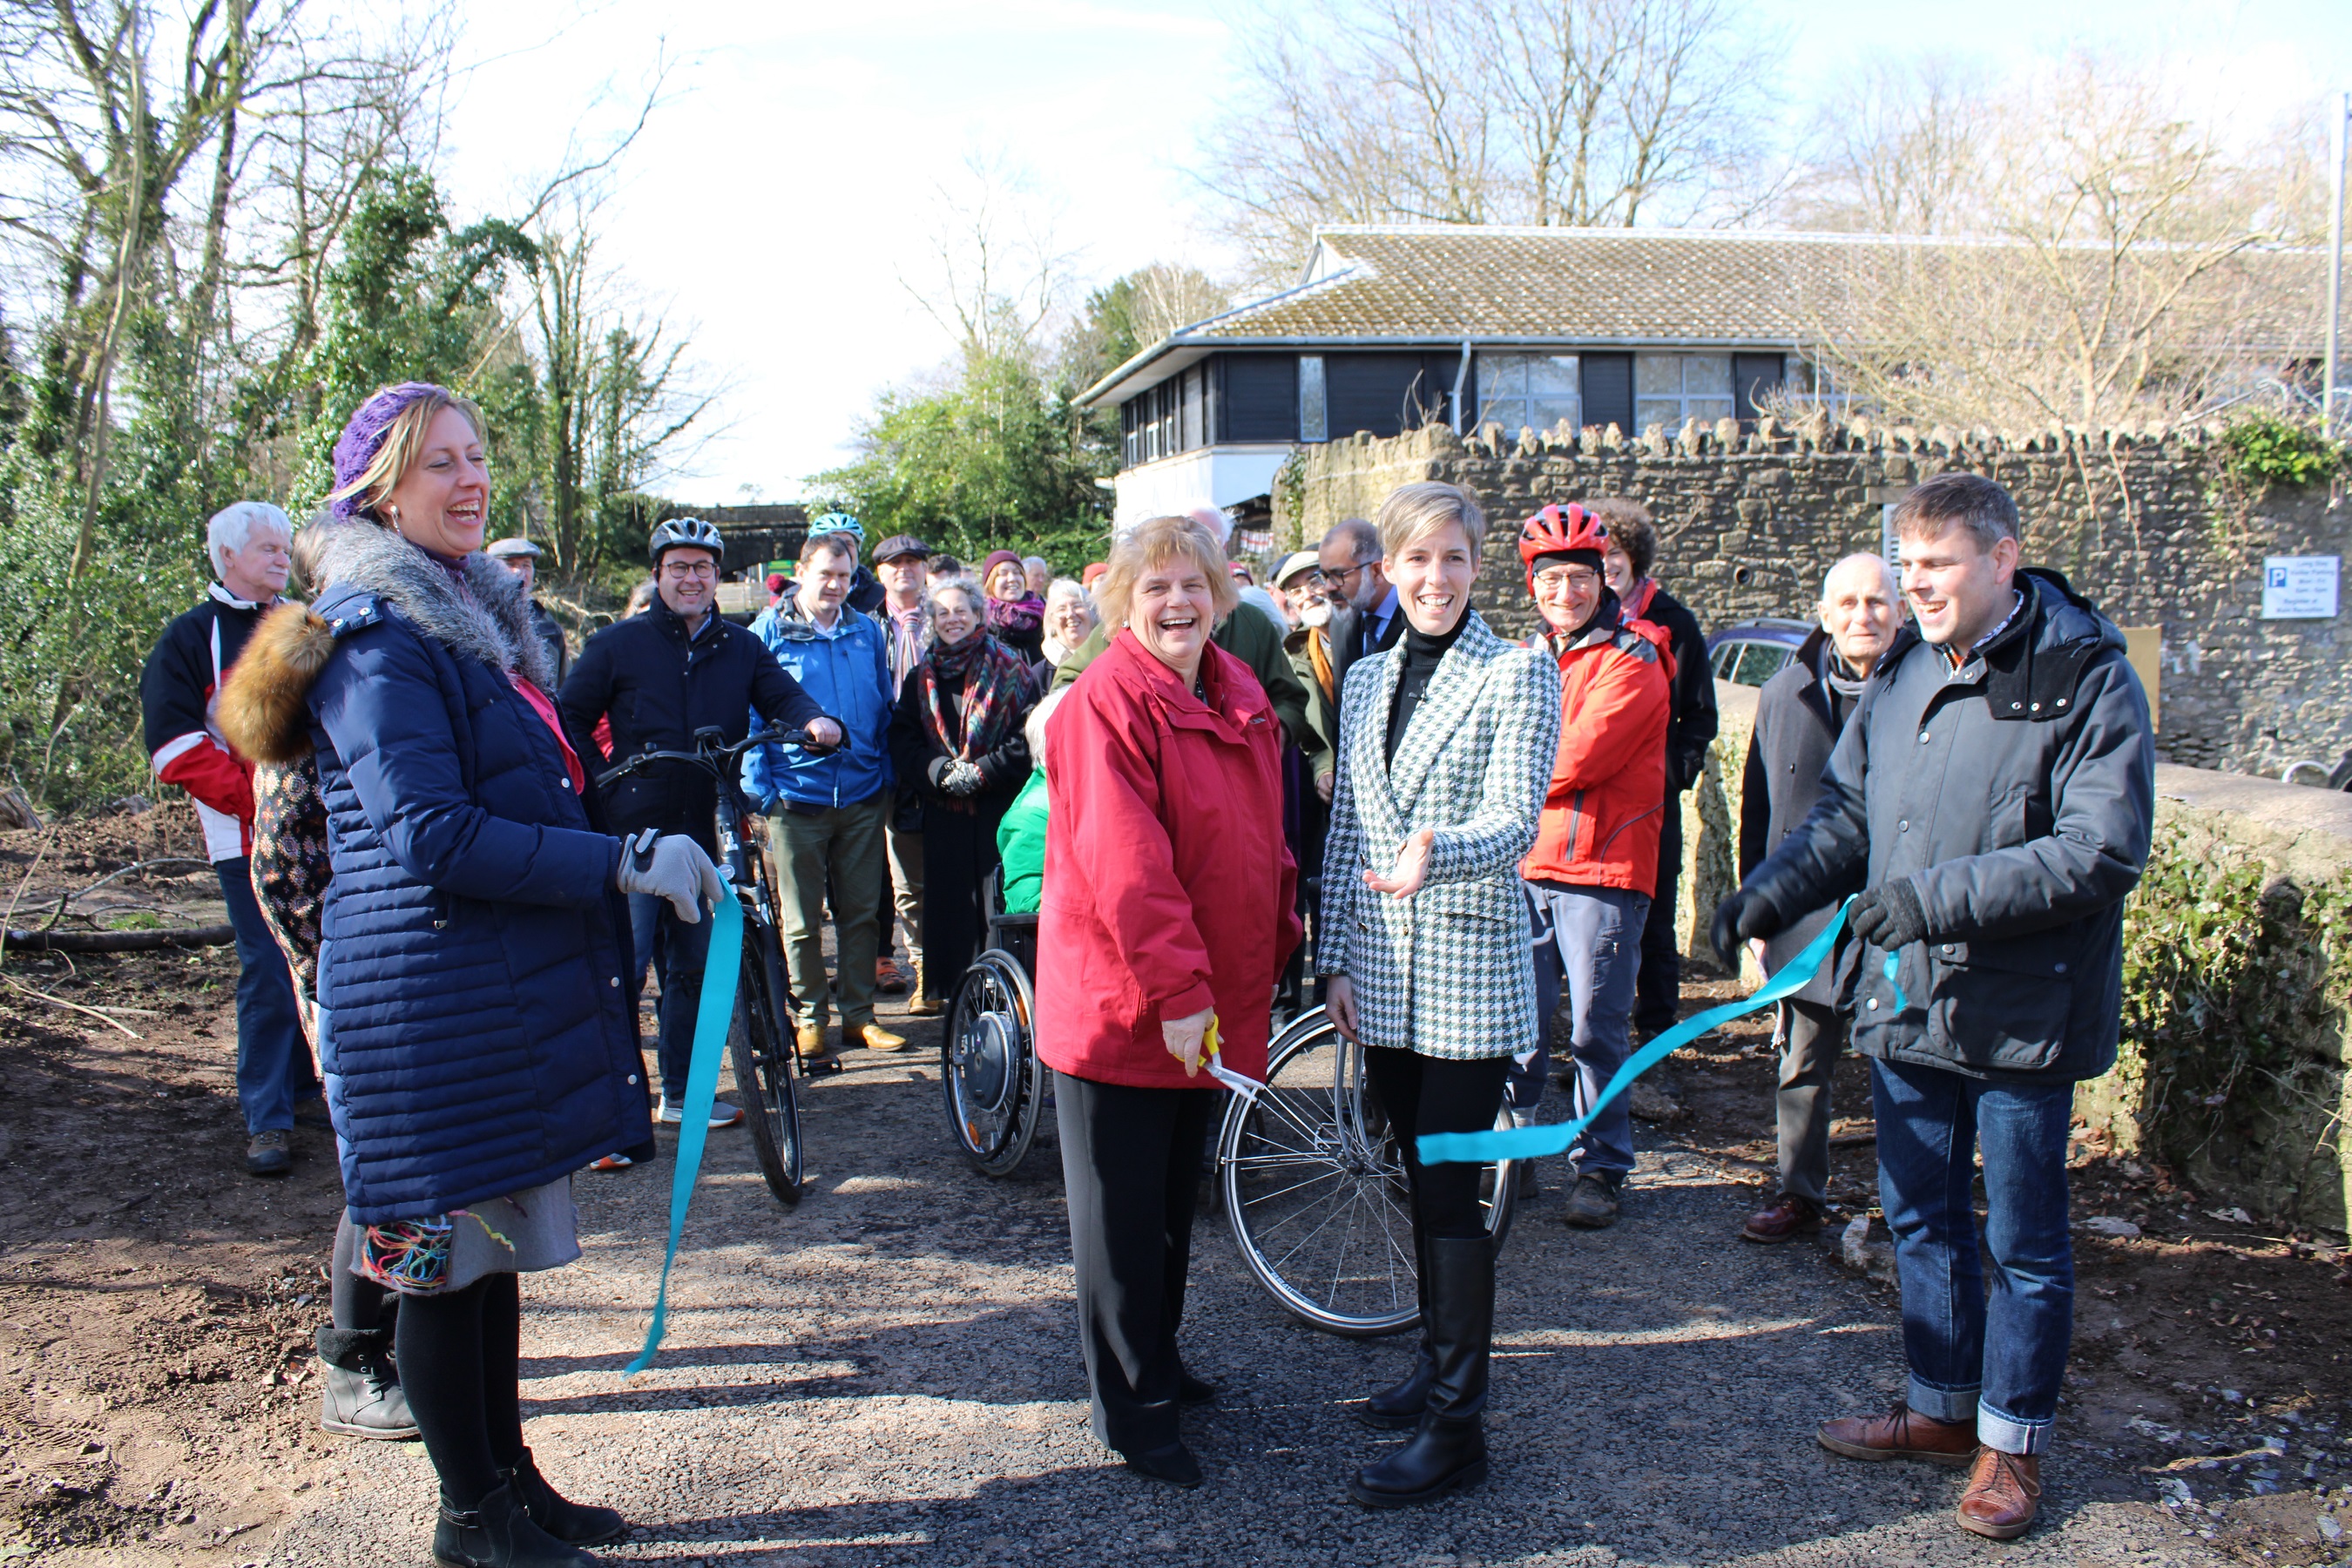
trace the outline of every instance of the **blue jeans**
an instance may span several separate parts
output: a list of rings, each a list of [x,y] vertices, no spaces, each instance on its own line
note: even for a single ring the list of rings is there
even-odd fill
[[[710,939],[711,917],[691,923],[679,920],[668,900],[658,895],[634,893],[627,896],[634,952],[632,1016],[643,989],[645,968],[650,961],[659,983],[657,1058],[665,1100],[674,1106],[684,1102],[692,1051],[694,1031]]]
[[[237,1046],[236,1081],[248,1135],[293,1127],[293,1105],[320,1094],[320,1085],[301,1028],[289,966],[264,918],[251,882],[249,859],[243,857],[214,863],[232,927],[240,972],[236,991]]]
[[[2074,1294],[2065,1158],[2074,1093],[2072,1083],[2024,1086],[1991,1083],[1930,1067],[1874,1059],[1872,1066],[1882,1205],[1895,1242],[1911,1409],[1939,1420],[1976,1419],[1980,1442],[2009,1454],[2040,1453],[2047,1447],[2070,1344]],[[1989,1302],[1971,1200],[1974,1154],[1980,1147],[1988,1201],[1983,1247],[1995,1264]]]
[[[1639,892],[1600,887],[1569,889],[1528,883],[1535,942],[1538,1039],[1534,1052],[1514,1059],[1509,1097],[1514,1110],[1531,1110],[1540,1102],[1549,1066],[1549,1036],[1564,980],[1570,1004],[1572,1054],[1576,1077],[1571,1113],[1581,1117],[1632,1053],[1631,1018],[1641,961],[1641,939],[1651,900]],[[1584,1131],[1568,1154],[1578,1172],[1631,1173],[1634,1163],[1628,1093],[1618,1096]]]

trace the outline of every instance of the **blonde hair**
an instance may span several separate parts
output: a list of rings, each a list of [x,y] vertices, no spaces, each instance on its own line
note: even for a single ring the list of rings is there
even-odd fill
[[[378,510],[421,452],[429,426],[442,411],[454,408],[468,421],[478,441],[487,443],[487,421],[477,405],[468,398],[436,389],[404,407],[392,421],[365,468],[354,479],[331,494],[330,502],[352,499],[365,516],[388,527],[392,521],[380,515]]]
[[[1097,582],[1092,597],[1097,616],[1110,631],[1127,625],[1135,585],[1147,574],[1181,558],[1192,560],[1206,576],[1218,625],[1239,605],[1238,587],[1227,568],[1223,547],[1207,526],[1194,518],[1171,515],[1150,518],[1116,537],[1108,557],[1108,569]]]
[[[1481,549],[1488,523],[1475,499],[1464,488],[1439,480],[1406,484],[1391,492],[1379,508],[1375,521],[1383,553],[1392,558],[1415,542],[1452,522],[1460,525],[1475,556]]]

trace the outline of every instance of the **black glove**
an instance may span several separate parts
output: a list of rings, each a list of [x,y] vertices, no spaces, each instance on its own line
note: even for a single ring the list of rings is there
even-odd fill
[[[1850,929],[1864,942],[1883,951],[1894,952],[1927,938],[1927,927],[1923,904],[1908,878],[1885,882],[1857,896],[1850,914]]]
[[[1769,901],[1743,887],[1726,897],[1718,903],[1710,928],[1711,943],[1728,972],[1736,978],[1740,972],[1740,943],[1746,940],[1768,938],[1780,931],[1785,923]]]

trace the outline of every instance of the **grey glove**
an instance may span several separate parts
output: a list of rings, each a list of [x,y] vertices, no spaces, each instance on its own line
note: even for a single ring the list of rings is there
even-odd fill
[[[709,857],[691,837],[677,834],[662,835],[649,829],[625,840],[614,884],[624,894],[649,893],[667,900],[680,921],[698,924],[705,907],[712,907],[726,895],[726,886]]]
[[[957,796],[967,796],[979,791],[984,783],[984,776],[977,765],[966,760],[957,759],[950,762],[941,774],[940,785],[943,792]]]
[[[1891,952],[1927,938],[1927,923],[1921,900],[1908,877],[1898,878],[1864,891],[1855,900],[1850,915],[1850,930],[1869,945]]]

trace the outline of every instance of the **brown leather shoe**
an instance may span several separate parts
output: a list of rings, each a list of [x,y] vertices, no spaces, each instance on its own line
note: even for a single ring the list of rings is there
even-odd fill
[[[877,992],[887,994],[904,994],[908,989],[908,980],[891,958],[885,956],[877,959],[876,986]]]
[[[1822,1211],[1810,1200],[1795,1194],[1783,1192],[1772,1204],[1748,1217],[1740,1233],[1743,1239],[1761,1244],[1779,1244],[1800,1235],[1819,1232],[1823,1223]]]
[[[906,1048],[908,1042],[906,1038],[868,1021],[861,1025],[844,1025],[843,1040],[845,1048],[859,1046],[878,1052],[897,1052]]]
[[[818,1026],[800,1025],[795,1030],[795,1051],[803,1070],[814,1073],[839,1070],[842,1065],[839,1057],[825,1048],[824,1029]]]
[[[1956,1515],[1961,1528],[1993,1540],[2011,1540],[2025,1532],[2036,1518],[2041,1492],[2038,1455],[2013,1455],[1987,1447],[1980,1450]]]
[[[1954,1467],[1969,1463],[1979,1447],[1974,1420],[1946,1422],[1919,1415],[1899,1402],[1886,1414],[1837,1418],[1823,1425],[1816,1435],[1822,1447],[1846,1457],[1871,1461],[1912,1458]]]

